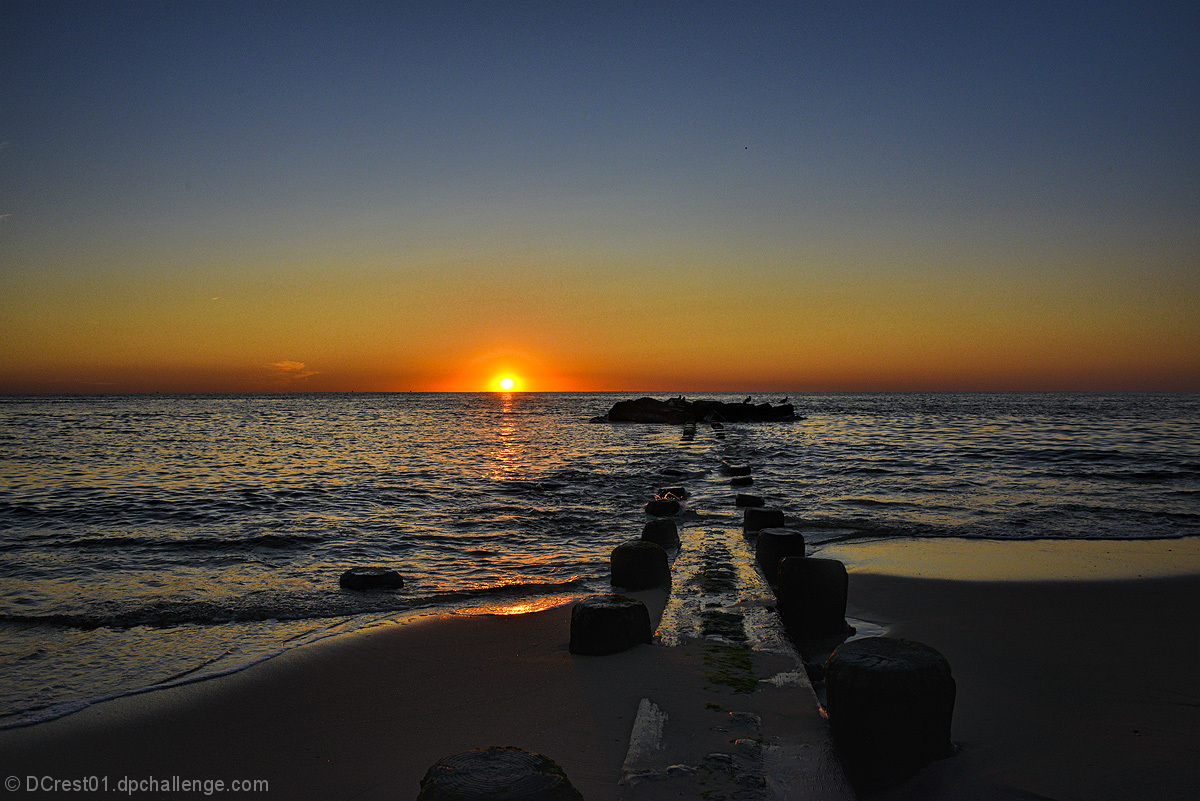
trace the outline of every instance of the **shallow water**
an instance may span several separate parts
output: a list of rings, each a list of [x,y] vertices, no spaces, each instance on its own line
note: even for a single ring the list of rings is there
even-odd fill
[[[593,424],[587,421],[629,394],[383,394],[210,396],[11,396],[0,398],[0,707],[0,724],[53,716],[90,699],[231,670],[288,647],[427,609],[478,607],[605,590],[610,548],[641,531],[644,503],[660,485],[683,484],[696,487],[683,526],[736,525],[729,482],[716,471],[722,457],[754,465],[754,491],[782,508],[812,543],[869,537],[1148,538],[1200,535],[1200,396],[1193,394],[835,394],[793,396],[802,419],[791,424],[730,424],[722,436],[702,425],[690,441],[679,427]],[[407,580],[400,592],[352,593],[337,589],[339,572],[355,564],[393,564]]]

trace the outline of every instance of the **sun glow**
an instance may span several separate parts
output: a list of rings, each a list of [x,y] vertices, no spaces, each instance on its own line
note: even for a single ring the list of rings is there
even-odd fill
[[[504,376],[499,379],[498,384],[499,388],[503,391],[511,391],[515,388],[516,384],[515,380],[509,376]]]

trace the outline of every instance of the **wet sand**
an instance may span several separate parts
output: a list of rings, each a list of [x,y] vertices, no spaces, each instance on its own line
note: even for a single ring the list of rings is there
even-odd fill
[[[975,543],[960,540],[944,544],[898,542],[827,548],[825,554],[851,564],[849,615],[883,628],[888,635],[912,638],[937,648],[950,661],[958,688],[951,739],[960,747],[956,756],[932,764],[904,785],[873,797],[880,799],[1200,799],[1200,548],[1194,539],[1127,543]],[[1082,578],[1051,580],[1055,574]]]
[[[572,656],[568,651],[570,606],[560,606],[526,614],[445,616],[380,629],[301,648],[227,677],[98,704],[74,715],[26,728],[0,731],[0,768],[6,776],[68,779],[101,776],[112,790],[123,777],[213,780],[267,780],[272,798],[305,799],[414,798],[427,767],[444,756],[491,745],[514,745],[555,758],[588,801],[695,798],[704,791],[737,786],[738,777],[694,770],[667,776],[667,765],[698,760],[713,752],[735,753],[740,711],[754,714],[756,730],[783,731],[798,738],[800,748],[771,751],[783,765],[774,772],[799,771],[804,790],[784,793],[785,798],[840,799],[851,797],[829,745],[822,751],[825,727],[808,684],[777,686],[765,682],[751,695],[714,683],[703,643],[680,646],[641,645],[623,653],[599,657]],[[637,785],[621,784],[635,718],[642,698],[649,698],[669,715],[661,749],[636,765],[662,775]],[[755,653],[755,671],[767,677],[796,669],[795,658]],[[634,592],[658,619],[666,600],[666,591]],[[21,797],[62,797],[48,793],[21,793]]]
[[[596,790],[617,782],[639,696],[622,674],[635,672],[648,647],[602,659],[573,658],[568,652],[569,605],[524,614],[433,617],[303,647],[228,677],[102,703],[73,715],[31,727],[0,732],[0,761],[7,776],[108,777],[110,788],[122,777],[179,777],[197,779],[267,779],[274,798],[416,797],[420,777],[433,762],[447,755],[489,745],[515,745],[557,758],[573,781],[597,798],[612,797]]]
[[[699,646],[642,646],[608,657],[575,657],[567,652],[570,607],[561,606],[525,614],[438,617],[313,644],[220,679],[102,703],[57,721],[0,732],[0,772],[18,778],[107,779],[110,790],[122,779],[268,780],[271,798],[413,798],[426,768],[442,756],[489,745],[515,745],[552,756],[590,801],[700,797],[699,774],[632,786],[619,784],[639,701],[648,697],[670,712],[668,762],[736,748],[738,712],[754,713],[765,731],[790,733],[805,751],[821,742],[824,724],[805,688],[766,685],[748,696],[714,684]],[[862,628],[920,640],[940,650],[950,661],[959,688],[952,735],[960,750],[880,799],[1188,799],[1200,797],[1200,546],[1191,540],[1128,544],[878,543],[825,551],[851,565],[850,616],[864,622]],[[835,769],[812,757],[788,762],[808,774],[793,782],[786,798],[846,798]],[[1055,572],[1088,577],[1052,581],[1031,568],[1049,552],[1062,561]],[[759,676],[782,675],[788,660],[757,653]],[[665,592],[638,593],[658,617],[666,600]],[[23,791],[18,797],[64,797]]]

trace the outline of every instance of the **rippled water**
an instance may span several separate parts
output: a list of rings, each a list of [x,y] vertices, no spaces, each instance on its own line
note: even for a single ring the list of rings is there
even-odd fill
[[[606,589],[608,551],[641,530],[644,503],[660,485],[684,483],[694,492],[683,526],[734,521],[729,480],[716,470],[722,457],[753,464],[756,492],[782,508],[812,541],[868,536],[1071,537],[1138,538],[1200,535],[1200,394],[810,394],[791,398],[804,419],[788,424],[731,424],[722,436],[704,426],[688,441],[678,427],[589,424],[624,394],[353,394],[349,395],[0,397],[0,716],[0,725],[58,715],[89,699],[230,670],[294,645],[425,609],[468,607]],[[401,570],[407,585],[397,592],[355,593],[338,590],[337,575],[356,564],[387,564]]]

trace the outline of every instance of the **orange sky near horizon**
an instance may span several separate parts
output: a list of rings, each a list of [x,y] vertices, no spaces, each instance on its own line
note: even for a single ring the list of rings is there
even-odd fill
[[[82,8],[68,16],[36,3],[13,8],[0,37],[0,392],[488,391],[507,372],[527,391],[1080,390],[1200,390],[1200,57],[1188,32],[1195,19],[1178,9],[1116,4],[1102,13],[1053,4],[1020,13],[937,2],[938,10],[877,4],[705,6],[681,16],[671,4],[624,6],[447,3],[432,4],[164,5]]]
[[[108,285],[62,283],[55,290],[12,294],[2,301],[6,331],[24,346],[1,353],[0,390],[21,392],[238,391],[484,391],[505,373],[519,378],[525,391],[659,390],[986,389],[1197,389],[1200,356],[1191,327],[1195,291],[1182,280],[1147,287],[1147,278],[1116,275],[1104,285],[1065,275],[1051,279],[974,276],[967,285],[953,275],[874,270],[832,281],[817,269],[765,280],[750,272],[680,267],[648,277],[592,274],[585,284],[568,284],[533,270],[466,285],[454,274],[428,277],[424,284],[376,281],[293,284],[294,275],[260,276],[248,285],[233,278],[203,292],[190,281],[114,280]]]

